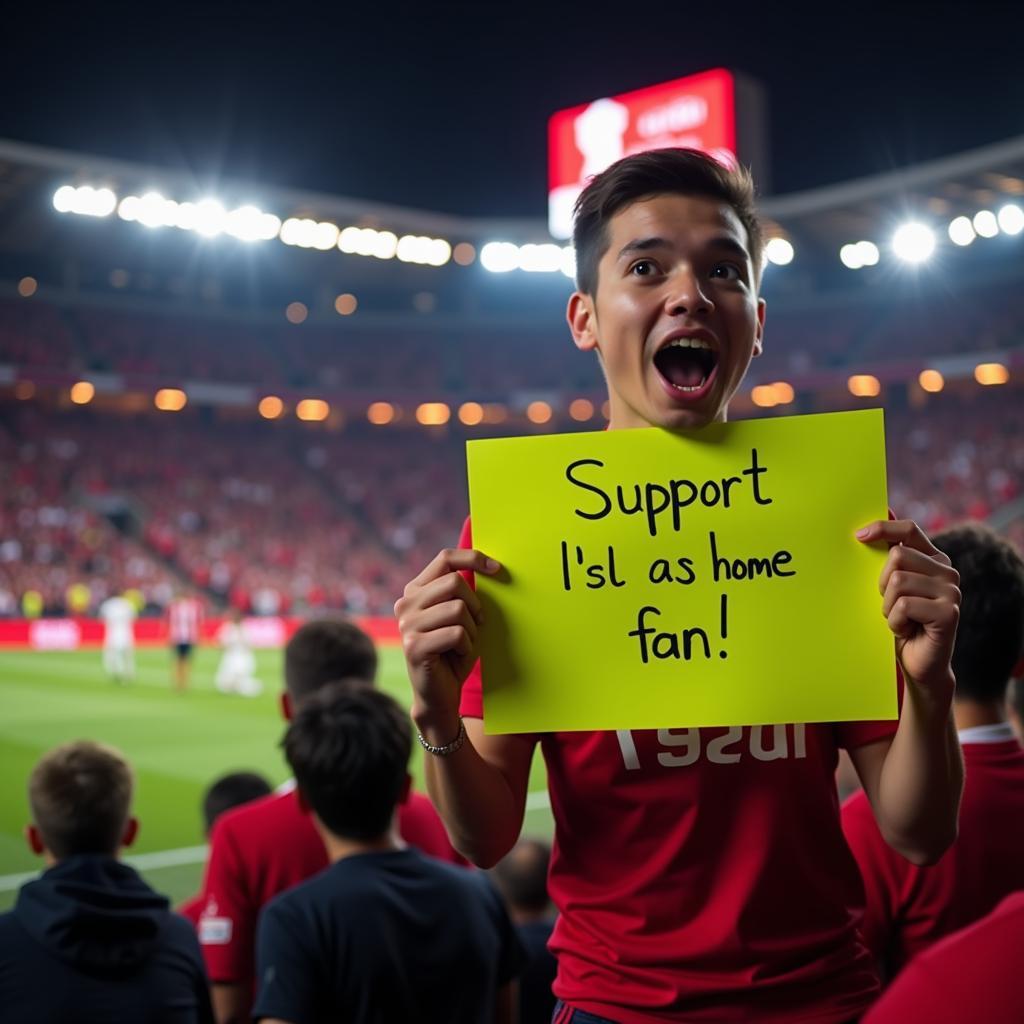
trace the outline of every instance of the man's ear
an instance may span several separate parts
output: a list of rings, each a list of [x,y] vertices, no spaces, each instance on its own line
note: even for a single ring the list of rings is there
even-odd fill
[[[285,689],[280,695],[280,708],[282,715],[285,720],[290,722],[294,716],[294,709],[290,695]]]
[[[591,351],[598,347],[597,322],[593,300],[590,296],[576,290],[570,297],[567,309],[567,321],[575,343],[578,348],[583,351]]]
[[[35,824],[29,823],[24,827],[24,835],[31,852],[37,856],[42,856],[45,852],[46,848],[42,836]]]
[[[763,348],[763,338],[766,310],[766,303],[764,299],[759,297],[757,301],[757,325],[753,350],[753,356],[758,356],[762,354]]]
[[[137,837],[139,830],[139,821],[132,815],[126,823],[123,835],[122,836],[120,846],[124,848],[130,847],[134,842]]]
[[[409,799],[411,791],[412,779],[411,775],[407,773],[402,787],[397,800],[398,805],[403,805],[407,803]]]

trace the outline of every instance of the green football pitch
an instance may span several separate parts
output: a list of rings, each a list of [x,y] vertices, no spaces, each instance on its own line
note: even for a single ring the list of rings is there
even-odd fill
[[[282,651],[257,651],[258,675],[265,687],[261,696],[252,699],[218,693],[212,684],[219,652],[211,647],[196,651],[189,691],[181,695],[172,690],[170,654],[164,649],[142,648],[136,651],[137,675],[132,685],[116,686],[102,671],[99,651],[49,652],[0,650],[0,858],[0,910],[10,907],[24,878],[41,869],[41,862],[29,850],[22,835],[28,816],[26,781],[33,764],[46,750],[72,739],[88,738],[114,745],[130,759],[136,774],[135,813],[142,827],[135,843],[126,855],[153,885],[177,902],[193,894],[200,883],[204,858],[200,803],[207,784],[226,772],[243,769],[261,771],[275,786],[289,776],[278,746],[283,730],[278,701],[281,684]],[[546,836],[552,831],[540,756],[535,759],[524,832]],[[405,705],[410,691],[398,647],[381,648],[380,685]],[[412,772],[422,786],[422,751],[414,749]]]

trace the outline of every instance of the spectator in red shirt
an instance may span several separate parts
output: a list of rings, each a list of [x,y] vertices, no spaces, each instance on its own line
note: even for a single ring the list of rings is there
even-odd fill
[[[932,1024],[962,1024],[973,1021],[989,1024],[1019,1024],[1024,1018],[1024,987],[1019,983],[1020,952],[1024,945],[1024,893],[1018,892],[1008,897],[987,917],[946,938],[914,959],[862,1020],[861,1024],[906,1024],[915,1020]]]
[[[959,599],[955,571],[914,522],[877,520],[857,532],[860,541],[892,548],[878,586],[906,685],[899,722],[700,729],[667,720],[663,729],[523,735],[486,735],[477,662],[480,603],[462,572],[500,573],[501,565],[479,550],[444,550],[407,587],[396,605],[413,692],[413,717],[428,753],[426,781],[460,850],[480,865],[492,865],[511,849],[522,827],[531,763],[538,744],[545,758],[556,828],[549,887],[560,914],[550,944],[559,962],[555,993],[563,1004],[558,1020],[610,1020],[622,1024],[751,1020],[764,1024],[839,1024],[861,1014],[878,994],[878,980],[849,908],[859,899],[856,866],[842,837],[834,778],[838,748],[847,747],[889,843],[920,864],[937,860],[954,839],[963,767],[950,709],[955,680],[950,665]],[[569,301],[568,322],[578,349],[598,353],[609,392],[609,428],[695,429],[727,418],[728,404],[762,345],[765,304],[758,296],[763,245],[750,178],[692,150],[658,150],[625,158],[594,178],[579,198],[574,234],[578,288]],[[820,685],[830,685],[825,662]]]
[[[926,868],[912,864],[884,842],[864,792],[855,794],[842,806],[843,828],[863,878],[868,902],[861,929],[863,938],[890,978],[933,942],[987,915],[1007,894],[1024,888],[1024,828],[1007,826],[1009,822],[1024,822],[1024,750],[1007,720],[1007,682],[1024,649],[1024,562],[1014,548],[985,526],[963,525],[936,535],[934,540],[960,574],[963,601],[953,657],[957,686],[953,710],[965,759],[966,775],[957,840],[937,864]]]
[[[322,871],[328,864],[327,852],[292,782],[273,795],[224,814],[215,824],[201,898],[203,906],[198,931],[212,986],[213,1003],[218,1024],[248,1021],[254,993],[256,924],[260,910],[271,898]],[[307,622],[292,637],[285,649],[285,689],[280,700],[283,716],[289,722],[305,699],[331,683],[348,678],[373,683],[377,669],[377,653],[371,639],[352,622],[327,619]],[[411,793],[399,812],[400,835],[412,846],[438,858],[460,863],[437,814],[426,795]]]
[[[202,802],[202,811],[204,822],[204,835],[209,839],[215,822],[225,812],[271,794],[272,790],[270,783],[257,772],[233,772],[220,777],[208,787]],[[198,894],[178,908],[178,912],[197,925],[203,908],[202,895]]]

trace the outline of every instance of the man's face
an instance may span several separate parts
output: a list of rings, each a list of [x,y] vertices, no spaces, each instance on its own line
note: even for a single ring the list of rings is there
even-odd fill
[[[669,429],[695,428],[726,419],[727,405],[742,380],[753,355],[760,355],[765,303],[757,296],[746,231],[729,205],[709,198],[667,194],[635,202],[617,213],[608,224],[609,244],[599,263],[595,297],[575,293],[569,303],[569,321],[577,347],[599,352],[609,389],[611,429],[658,426]]]

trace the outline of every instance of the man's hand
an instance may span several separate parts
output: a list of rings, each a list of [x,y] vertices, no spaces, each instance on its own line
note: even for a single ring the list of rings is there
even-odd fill
[[[890,545],[890,552],[879,580],[879,590],[883,597],[882,610],[896,639],[896,652],[906,679],[946,706],[951,699],[954,685],[951,663],[960,606],[959,576],[946,555],[935,547],[919,527],[911,520],[874,521],[857,532],[857,538],[865,543],[885,543]]]
[[[492,575],[500,571],[500,564],[475,549],[447,549],[440,552],[418,576],[406,586],[402,597],[394,605],[414,695],[412,717],[428,742],[443,745],[454,739],[458,729],[458,711],[461,687],[479,656],[478,637],[482,617],[480,601],[461,573],[471,571]]]

